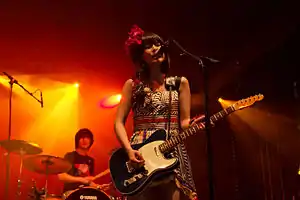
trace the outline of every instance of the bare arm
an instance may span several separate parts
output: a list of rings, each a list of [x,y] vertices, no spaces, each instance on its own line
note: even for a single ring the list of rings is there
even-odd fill
[[[128,139],[125,127],[125,123],[131,108],[131,103],[132,85],[133,81],[130,79],[126,81],[123,87],[122,94],[122,98],[117,110],[116,116],[114,124],[114,127],[116,135],[119,141],[123,147],[127,152],[131,150],[132,150],[130,143]]]
[[[188,80],[184,77],[183,78],[182,76],[179,90],[180,94],[179,98],[180,106],[180,118],[181,128],[184,129],[188,128],[189,127],[190,119],[191,96],[189,84]]]
[[[89,181],[86,179],[82,177],[77,177],[70,175],[66,173],[60,173],[62,174],[58,174],[59,181],[60,179],[62,182],[69,183],[76,183],[89,184]]]

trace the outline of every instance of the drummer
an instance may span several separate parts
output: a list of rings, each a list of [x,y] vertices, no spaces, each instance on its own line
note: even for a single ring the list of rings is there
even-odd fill
[[[76,189],[81,185],[88,186],[97,187],[101,189],[101,185],[94,184],[94,159],[88,155],[90,149],[94,142],[93,134],[88,128],[83,128],[78,131],[75,136],[75,151],[69,152],[65,154],[64,158],[72,164],[72,168],[67,173],[63,173],[58,175],[59,180],[63,181],[64,185],[63,192],[64,192]]]

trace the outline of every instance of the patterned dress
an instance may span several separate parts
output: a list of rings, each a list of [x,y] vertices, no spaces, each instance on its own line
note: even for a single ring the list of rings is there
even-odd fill
[[[143,142],[151,136],[151,134],[160,129],[165,129],[167,132],[169,125],[170,127],[170,135],[167,137],[171,137],[179,134],[180,129],[179,112],[179,96],[178,89],[175,85],[175,77],[169,77],[166,79],[166,83],[173,84],[174,88],[171,92],[171,108],[169,107],[169,103],[170,91],[160,91],[154,92],[150,91],[145,93],[141,96],[141,89],[139,84],[133,83],[132,102],[132,108],[134,116],[134,133],[130,139],[131,144],[138,144]],[[184,143],[175,148],[173,155],[179,159],[180,163],[179,167],[175,171],[175,180],[177,187],[179,187],[185,195],[194,200],[198,198],[197,197],[190,164],[186,149]],[[170,126],[169,124],[169,117],[170,118]],[[180,77],[179,79],[179,85],[180,83]]]

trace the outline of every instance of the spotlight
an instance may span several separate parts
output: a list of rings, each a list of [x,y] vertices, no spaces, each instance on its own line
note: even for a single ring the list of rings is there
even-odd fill
[[[74,87],[78,88],[80,86],[79,83],[75,83],[74,86]]]
[[[100,101],[100,106],[103,108],[113,108],[119,104],[121,100],[122,96],[121,94],[117,94],[115,95],[109,96],[105,98]]]

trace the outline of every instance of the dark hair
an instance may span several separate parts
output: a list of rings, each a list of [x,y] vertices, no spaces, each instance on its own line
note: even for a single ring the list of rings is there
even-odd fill
[[[90,138],[91,142],[90,146],[89,147],[89,148],[93,145],[94,141],[93,133],[88,129],[87,128],[83,128],[81,129],[76,133],[75,138],[75,148],[78,148],[79,146],[79,140],[82,138],[86,137]]]
[[[158,35],[154,33],[150,32],[145,32],[141,29],[138,26],[134,25],[131,30],[129,34],[129,38],[126,40],[125,44],[127,52],[131,58],[134,64],[138,65],[140,68],[138,72],[137,73],[137,78],[141,79],[146,78],[149,74],[149,67],[147,63],[143,60],[143,54],[145,49],[154,44],[160,45],[164,54],[165,54],[166,58],[162,63],[161,66],[161,72],[165,74],[167,74],[169,70],[170,66],[170,60],[169,56],[166,42]]]

